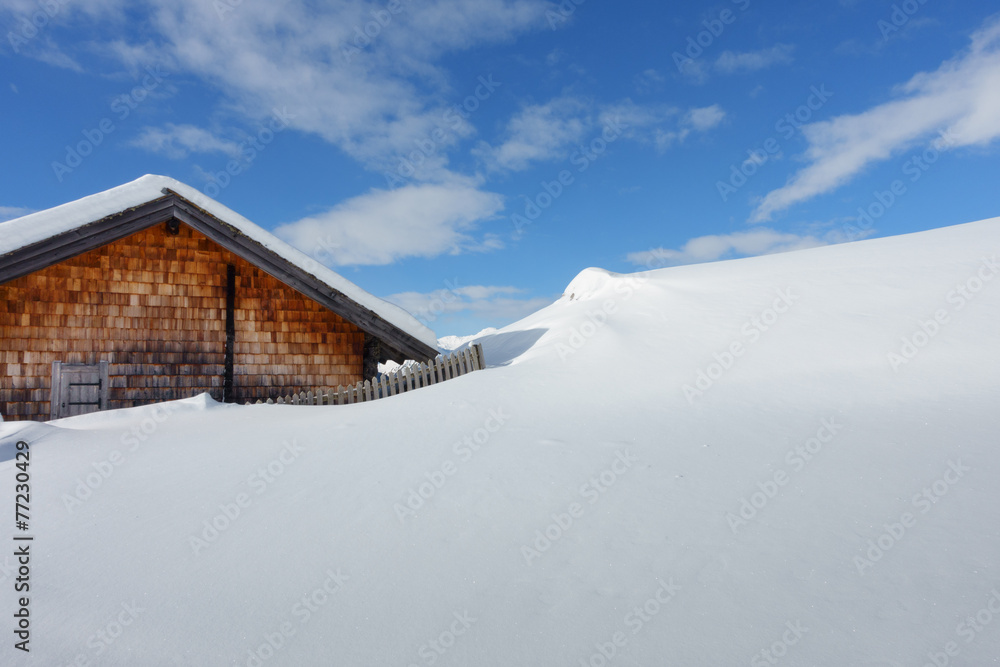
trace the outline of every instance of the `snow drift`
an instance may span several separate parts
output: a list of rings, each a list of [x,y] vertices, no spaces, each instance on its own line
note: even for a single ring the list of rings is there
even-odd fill
[[[201,665],[856,665],[995,664],[1000,654],[1000,450],[997,446],[1000,354],[1000,218],[930,232],[758,258],[621,275],[591,268],[580,275],[554,305],[481,339],[493,368],[385,401],[338,407],[222,406],[203,398],[40,424],[0,424],[0,451],[10,460],[16,441],[29,442],[31,481],[30,655],[15,650],[10,628],[0,650],[2,664]],[[0,467],[8,507],[14,506],[14,460]],[[17,577],[15,558],[7,556],[0,574],[9,593]],[[2,614],[12,628],[17,602],[8,593]],[[1,538],[11,545],[12,518],[3,523]]]

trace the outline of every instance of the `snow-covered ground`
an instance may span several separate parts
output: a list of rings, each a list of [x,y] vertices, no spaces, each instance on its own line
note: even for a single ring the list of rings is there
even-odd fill
[[[389,400],[342,407],[222,406],[202,398],[39,424],[0,424],[0,469],[8,518],[1,523],[4,633],[0,664],[63,665],[673,665],[759,665],[898,666],[998,664],[1000,653],[1000,272],[1000,219],[917,234],[736,261],[621,275],[589,268],[548,308],[480,339],[492,368]],[[31,444],[30,656],[14,650],[13,453],[18,438]]]

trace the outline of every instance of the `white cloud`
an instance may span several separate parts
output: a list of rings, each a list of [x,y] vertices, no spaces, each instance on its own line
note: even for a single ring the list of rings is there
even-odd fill
[[[650,68],[637,75],[633,79],[636,90],[641,94],[647,94],[652,92],[662,86],[666,79],[660,72],[652,68]]]
[[[357,38],[357,31],[373,20],[370,9],[384,9],[379,3],[242,3],[220,20],[213,5],[199,0],[161,1],[156,21],[161,33],[169,39],[167,50],[179,66],[219,83],[248,114],[267,115],[272,107],[286,107],[296,116],[292,127],[317,134],[368,166],[378,168],[393,157],[413,151],[414,142],[425,139],[441,124],[446,107],[473,94],[479,82],[468,82],[469,90],[451,91],[435,60],[444,53],[506,39],[543,24],[544,9],[541,2],[524,0],[436,0],[396,15],[367,43]]]
[[[619,128],[622,138],[642,142],[652,142],[662,153],[676,143],[682,142],[693,132],[705,132],[715,127],[725,119],[727,113],[718,105],[690,109],[683,113],[677,108],[664,105],[640,105],[627,98],[619,102],[598,107],[592,103],[580,98],[564,96],[544,104],[527,107],[509,122],[504,142],[499,147],[491,147],[483,141],[475,152],[493,169],[524,170],[536,162],[566,159],[575,147],[606,127]]]
[[[0,222],[11,220],[34,212],[34,210],[29,208],[21,207],[0,206]]]
[[[474,132],[475,110],[470,121],[454,114],[454,106],[472,98],[484,107],[504,84],[485,70],[478,77],[452,80],[440,62],[443,57],[507,41],[527,32],[546,30],[547,0],[425,0],[402,3],[403,12],[387,14],[384,0],[249,2],[207,2],[203,0],[149,0],[138,5],[126,0],[77,0],[61,4],[53,24],[86,25],[98,30],[76,30],[78,42],[60,44],[69,57],[96,54],[114,58],[133,74],[154,63],[179,80],[202,81],[220,96],[210,115],[214,123],[252,127],[271,116],[274,109],[288,109],[291,129],[317,135],[369,169],[395,173],[402,159],[433,137],[436,153],[424,162],[410,185],[391,192],[375,190],[347,201],[325,213],[284,226],[285,237],[312,251],[320,238],[329,243],[331,258],[339,264],[381,264],[400,258],[466,250],[490,250],[503,246],[498,236],[473,235],[475,223],[502,209],[502,198],[455,174],[448,166],[448,150]],[[236,144],[190,124],[145,129],[135,141],[144,148],[179,158],[193,152],[236,153]],[[37,10],[37,0],[9,0],[0,6],[0,17],[17,17]],[[510,153],[511,161],[532,159]],[[102,37],[98,45],[91,36],[97,31]],[[142,31],[132,29],[141,20]]]
[[[46,64],[80,73],[84,71],[83,67],[75,60],[58,47],[51,39],[47,38],[36,42],[30,42],[30,48],[26,49],[26,54]]]
[[[470,183],[410,185],[389,191],[376,189],[343,202],[323,213],[283,225],[274,231],[278,236],[324,263],[336,265],[375,265],[386,264],[408,257],[431,257],[445,253],[493,250],[503,246],[498,238],[490,235],[477,239],[472,236],[476,222],[493,216],[503,208],[502,196],[481,191]]]
[[[770,48],[741,53],[729,51],[722,52],[715,61],[714,66],[716,71],[726,74],[757,71],[774,65],[791,63],[793,59],[791,54],[795,47],[788,44],[778,44]]]
[[[719,125],[726,117],[726,113],[718,104],[700,108],[693,108],[683,114],[675,127],[670,129],[657,128],[654,134],[654,141],[659,151],[664,152],[676,143],[682,143],[693,131],[700,132],[705,132]]]
[[[533,162],[562,158],[567,148],[580,140],[593,124],[588,112],[589,104],[580,99],[566,96],[549,101],[545,104],[528,106],[523,109],[508,122],[505,141],[494,149],[483,143],[476,151],[491,167],[517,171],[525,169]]]
[[[456,91],[437,62],[442,55],[504,41],[528,31],[547,29],[545,0],[423,0],[419,3],[403,2],[404,11],[390,16],[372,38],[357,38],[373,20],[372,11],[386,11],[386,2],[360,1],[321,3],[298,0],[283,2],[206,2],[202,0],[150,0],[138,8],[125,0],[79,0],[63,4],[52,22],[73,24],[83,19],[101,29],[105,53],[119,58],[124,66],[134,70],[139,58],[168,67],[173,74],[199,76],[225,96],[218,109],[252,124],[270,115],[273,108],[287,108],[294,116],[292,128],[316,134],[372,169],[382,169],[443,124],[442,116],[450,106],[474,94],[479,81],[463,81]],[[0,11],[16,19],[38,9],[35,0],[10,0]],[[72,46],[80,53],[101,49],[88,39]],[[144,29],[137,34],[132,28],[135,11],[142,11]],[[437,180],[450,178],[444,164],[439,164]]]
[[[725,111],[717,104],[708,107],[698,108],[693,108],[686,113],[684,122],[690,125],[696,131],[703,132],[715,127],[725,119],[726,115]]]
[[[840,116],[830,120],[807,125],[802,128],[809,145],[805,155],[809,164],[791,177],[786,185],[769,193],[759,202],[751,217],[752,221],[767,221],[775,213],[839,187],[873,163],[885,160],[921,142],[928,142],[937,132],[944,132],[948,141],[936,143],[939,148],[990,144],[1000,134],[1000,20],[994,18],[972,35],[970,49],[945,62],[936,71],[919,73],[897,89],[900,99],[884,103],[859,114]]]
[[[183,159],[191,153],[222,153],[234,158],[240,157],[240,145],[234,142],[218,138],[209,131],[190,124],[176,125],[168,122],[163,128],[145,127],[136,139],[130,141],[131,145],[156,153],[162,154],[172,159]]]
[[[779,253],[825,245],[842,240],[838,233],[830,233],[821,238],[814,236],[779,232],[765,227],[752,230],[722,235],[708,235],[690,239],[679,249],[656,248],[628,254],[626,258],[630,263],[646,268],[653,268],[714,261],[722,259]]]
[[[510,286],[459,286],[457,280],[446,281],[446,288],[426,293],[406,292],[391,295],[384,298],[405,309],[426,324],[430,325],[438,319],[459,313],[469,313],[481,318],[499,322],[509,322],[518,320],[552,303],[552,299],[535,297],[525,298],[521,296],[526,290]]]
[[[794,47],[788,44],[776,44],[775,46],[754,51],[742,52],[724,51],[714,61],[706,58],[686,59],[681,69],[681,73],[695,83],[704,84],[709,78],[711,73],[729,75],[744,72],[754,72],[779,64],[787,64],[793,62],[792,54]]]

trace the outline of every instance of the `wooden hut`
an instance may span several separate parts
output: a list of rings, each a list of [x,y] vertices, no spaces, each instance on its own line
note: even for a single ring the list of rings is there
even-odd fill
[[[375,374],[379,361],[432,358],[437,352],[433,333],[404,311],[373,296],[197,190],[164,176],[144,176],[136,181],[81,200],[0,224],[0,412],[5,420],[45,419],[187,397],[203,392],[226,402],[255,401],[302,389],[346,385]]]

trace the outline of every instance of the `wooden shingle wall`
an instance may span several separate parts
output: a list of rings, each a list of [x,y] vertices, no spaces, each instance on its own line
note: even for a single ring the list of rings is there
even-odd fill
[[[265,273],[183,224],[178,235],[170,235],[162,224],[0,286],[0,411],[6,419],[48,419],[52,361],[93,364],[106,359],[110,364],[110,409],[192,396],[205,391],[222,400],[226,330],[226,265],[236,265],[236,342],[234,358],[234,401],[265,399],[302,388],[355,383],[361,378],[364,335],[356,326]]]

